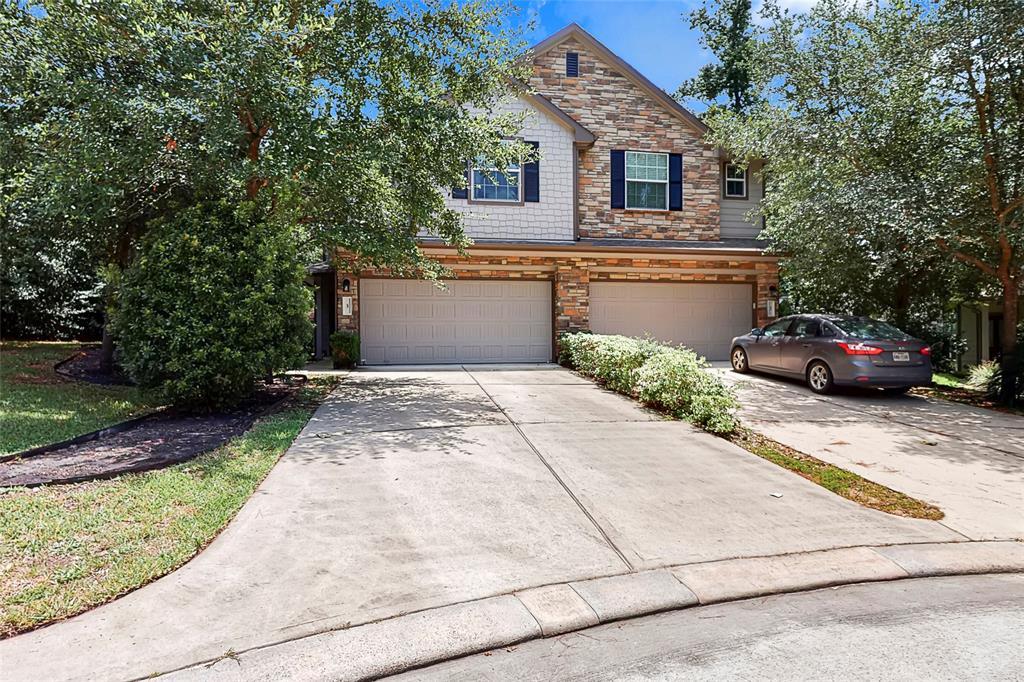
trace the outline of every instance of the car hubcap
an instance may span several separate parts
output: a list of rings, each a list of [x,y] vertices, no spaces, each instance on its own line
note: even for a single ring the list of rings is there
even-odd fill
[[[743,369],[745,364],[745,360],[743,352],[740,350],[736,350],[733,355],[733,365],[735,369]]]
[[[823,389],[827,384],[827,370],[822,366],[819,365],[812,368],[810,377],[812,386],[816,389]]]

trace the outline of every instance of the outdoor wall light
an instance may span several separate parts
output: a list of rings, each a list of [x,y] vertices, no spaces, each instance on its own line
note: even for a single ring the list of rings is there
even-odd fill
[[[343,292],[350,292],[351,288],[351,283],[349,279],[345,278],[342,282],[341,288]]]

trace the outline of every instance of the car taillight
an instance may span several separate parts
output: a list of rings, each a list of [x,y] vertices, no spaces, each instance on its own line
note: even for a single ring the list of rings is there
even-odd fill
[[[845,351],[849,355],[877,355],[882,353],[883,349],[881,348],[865,344],[861,342],[850,343],[846,342],[837,342],[837,345]]]
[[[931,355],[931,351],[930,347],[926,346],[922,348],[921,348],[919,352],[923,355],[926,356],[930,356]]]

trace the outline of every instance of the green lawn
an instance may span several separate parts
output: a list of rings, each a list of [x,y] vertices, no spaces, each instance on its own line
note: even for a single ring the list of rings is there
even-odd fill
[[[0,636],[7,636],[70,616],[113,599],[179,567],[206,546],[243,505],[295,437],[333,383],[325,381],[308,385],[280,411],[260,420],[250,430],[219,449],[188,462],[159,470],[88,483],[9,490],[0,494]]]
[[[970,388],[965,382],[965,378],[955,374],[943,372],[934,372],[932,378],[933,382],[936,386],[960,389],[966,389]]]
[[[6,454],[66,439],[114,424],[148,408],[137,389],[123,386],[102,386],[66,379],[53,371],[54,364],[72,355],[80,347],[79,343],[35,342],[4,342],[0,346],[0,454]]]
[[[729,436],[729,440],[752,453],[791,471],[841,496],[868,507],[899,516],[935,520],[943,519],[944,513],[935,506],[886,487],[831,464],[795,450],[748,429],[741,428]]]

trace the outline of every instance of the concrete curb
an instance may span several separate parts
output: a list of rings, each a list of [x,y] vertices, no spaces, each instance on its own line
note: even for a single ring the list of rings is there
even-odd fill
[[[843,548],[795,554],[713,561],[545,586],[401,616],[345,629],[335,630],[227,655],[218,660],[201,663],[160,676],[172,681],[341,680],[369,680],[455,658],[622,619],[641,616],[672,609],[856,583],[962,574],[1024,572],[1024,544],[1013,541],[990,541]]]

